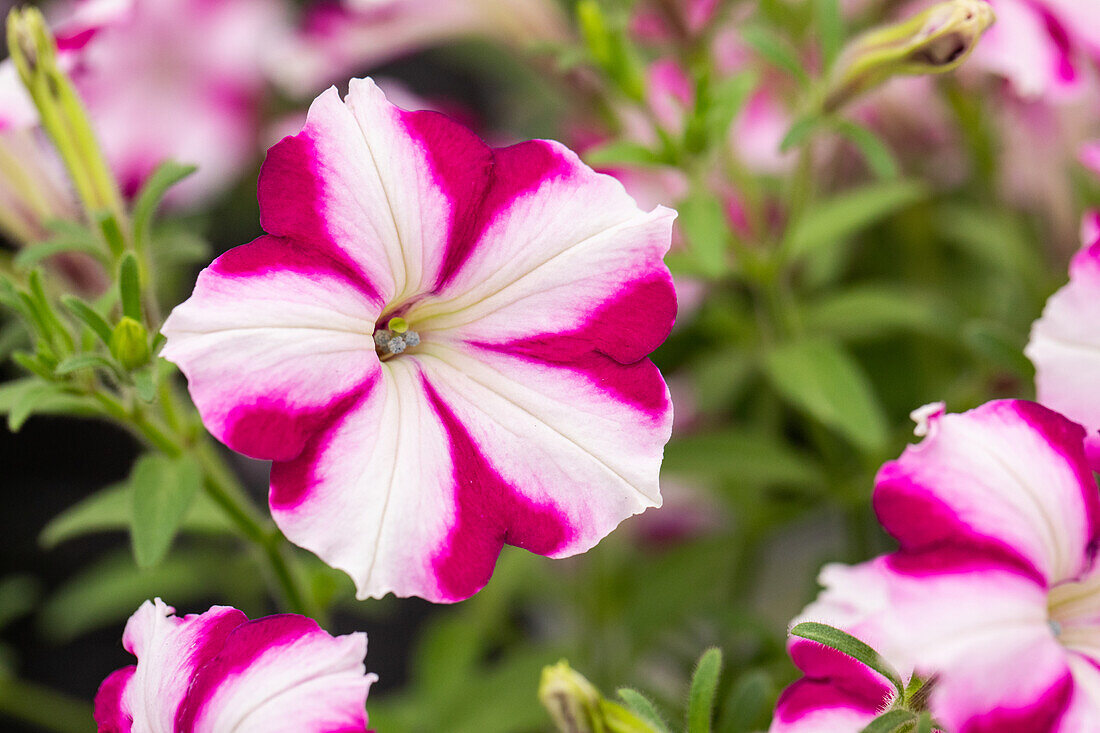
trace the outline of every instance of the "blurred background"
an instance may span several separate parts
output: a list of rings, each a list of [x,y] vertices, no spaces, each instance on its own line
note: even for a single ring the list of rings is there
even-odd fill
[[[164,310],[186,297],[197,273],[213,256],[260,235],[254,185],[265,147],[300,128],[308,102],[327,86],[370,73],[399,106],[443,110],[498,146],[537,136],[563,140],[598,169],[618,177],[644,208],[663,203],[680,211],[670,264],[681,304],[675,331],[654,357],[670,384],[677,418],[662,477],[665,506],[629,520],[590,553],[556,562],[507,547],[487,588],[467,602],[444,607],[409,598],[356,602],[350,580],[301,551],[295,560],[334,634],[364,629],[369,635],[368,669],[381,676],[368,701],[372,727],[385,732],[519,733],[550,730],[535,695],[540,668],[563,657],[605,691],[634,685],[677,720],[692,665],[705,646],[725,651],[718,731],[766,730],[776,695],[795,676],[784,649],[788,621],[816,594],[815,577],[824,562],[857,562],[890,548],[868,504],[876,469],[912,439],[911,410],[937,400],[958,412],[999,396],[1032,396],[1033,370],[1021,351],[1048,295],[1064,282],[1084,211],[1100,204],[1099,5],[1091,1],[993,0],[1000,20],[956,73],[895,78],[825,114],[819,101],[845,63],[842,49],[864,29],[918,12],[929,4],[862,0],[370,0],[288,4],[270,0],[133,0],[124,18],[101,21],[97,2],[42,4],[59,37],[81,38],[70,68],[116,173],[130,195],[165,157],[200,164],[200,173],[170,196],[156,238]],[[125,478],[141,447],[121,429],[100,422],[36,413],[16,434],[0,430],[0,465],[7,510],[0,515],[0,669],[88,702],[107,673],[132,661],[119,642],[125,620],[143,600],[158,594],[183,614],[229,603],[254,616],[277,611],[252,553],[201,505],[160,566],[139,571],[132,560],[122,505],[80,503]],[[10,254],[47,235],[49,221],[74,209],[40,133],[2,124],[5,98],[0,90],[0,152],[16,152],[51,197],[43,212],[28,205],[0,166],[0,208],[19,213],[0,234]],[[76,258],[50,265],[74,289],[94,292],[103,277]],[[268,466],[236,456],[230,459],[259,503],[265,502]],[[0,321],[3,356],[24,344],[14,321]],[[5,361],[0,377],[13,380],[23,372]],[[6,731],[41,730],[3,721]]]

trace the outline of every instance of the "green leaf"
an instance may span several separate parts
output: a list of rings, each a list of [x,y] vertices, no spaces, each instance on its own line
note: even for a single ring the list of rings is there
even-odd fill
[[[124,315],[140,323],[142,323],[141,288],[138,262],[134,254],[127,252],[121,260],[119,270],[119,289]]]
[[[920,714],[916,730],[916,733],[932,733],[932,723],[931,714],[927,711],[925,711]]]
[[[197,463],[188,457],[171,458],[157,454],[147,454],[138,459],[128,480],[133,492],[133,521],[131,535],[135,560],[140,568],[148,568],[157,565],[167,552],[202,484],[202,472]]]
[[[67,327],[58,317],[45,292],[41,270],[35,269],[28,274],[28,282],[30,289],[30,294],[36,305],[39,315],[46,327],[45,335],[55,347],[67,353],[71,353],[75,347],[73,339]]]
[[[976,260],[993,266],[999,269],[1028,277],[1044,270],[1045,266],[1042,256],[1034,243],[1039,240],[1025,228],[1015,216],[1007,215],[1004,210],[988,209],[960,204],[939,206],[934,215],[934,223],[944,238],[957,246]]]
[[[198,167],[191,165],[182,165],[173,161],[166,161],[156,168],[144,184],[135,201],[133,212],[133,223],[136,248],[140,251],[149,242],[153,218],[159,205],[170,188],[196,171]]]
[[[197,263],[208,263],[211,258],[211,251],[209,242],[190,228],[176,225],[171,227],[161,226],[156,228],[150,243],[154,255],[152,259],[162,267],[166,264],[183,265]]]
[[[893,181],[876,183],[848,191],[830,199],[825,200],[806,210],[790,229],[785,245],[791,260],[808,254],[817,248],[846,240],[877,222],[919,201],[929,195],[926,187],[919,182],[909,181]]]
[[[876,718],[870,723],[862,729],[861,733],[894,733],[906,725],[911,723],[916,720],[916,716],[913,712],[901,709],[895,709],[886,712]]]
[[[698,661],[692,679],[689,696],[687,723],[687,733],[710,733],[716,692],[722,667],[722,652],[717,648],[710,648],[705,651]]]
[[[126,247],[125,235],[122,231],[118,218],[114,215],[110,213],[106,213],[98,218],[99,229],[111,252],[116,257],[121,256]]]
[[[28,334],[22,324],[15,320],[0,325],[0,361],[5,360],[15,350],[26,347],[28,342]]]
[[[808,115],[799,118],[793,123],[784,136],[780,144],[780,152],[786,152],[792,149],[800,146],[809,139],[822,123],[822,118],[817,115]]]
[[[663,469],[664,475],[685,475],[731,481],[741,484],[768,486],[775,485],[815,486],[822,481],[821,468],[807,455],[791,447],[780,438],[735,428],[716,432],[696,434],[674,439],[666,448]]]
[[[10,395],[11,404],[8,410],[7,425],[10,432],[18,432],[38,406],[43,404],[58,394],[59,388],[55,385],[37,380],[30,380],[23,383],[19,389]]]
[[[669,727],[652,702],[642,694],[636,690],[624,687],[617,690],[618,695],[628,709],[652,727],[658,733],[671,733]]]
[[[725,139],[733,122],[758,84],[759,78],[755,72],[745,71],[736,74],[717,83],[713,91],[713,100],[706,116],[707,137],[714,143]]]
[[[212,594],[221,595],[253,577],[236,571],[241,561],[223,553],[176,552],[155,568],[142,571],[136,568],[130,553],[112,554],[103,560],[82,568],[47,599],[36,618],[38,630],[49,640],[64,643],[86,632],[106,625],[118,625],[146,600],[159,596],[169,600],[178,608]],[[251,561],[243,559],[252,568]]]
[[[1008,371],[1029,382],[1034,378],[1035,369],[1023,352],[1026,341],[1026,335],[1015,332],[1002,323],[992,320],[977,320],[965,324],[962,333],[963,341],[976,354],[984,360]]]
[[[679,225],[687,239],[691,255],[701,272],[712,278],[720,277],[730,272],[727,251],[730,238],[730,232],[723,204],[710,192],[698,192],[679,204]]]
[[[105,357],[94,354],[78,354],[63,360],[58,364],[54,371],[59,376],[64,376],[82,369],[87,369],[102,368],[117,374],[118,370],[116,365]]]
[[[758,25],[743,28],[741,34],[743,41],[752,48],[771,64],[786,71],[802,85],[807,87],[810,83],[810,79],[796,53],[787,41],[768,28]]]
[[[45,259],[60,254],[77,252],[93,256],[103,263],[105,259],[102,247],[95,240],[73,239],[56,237],[34,244],[18,252],[12,261],[13,265],[21,269],[30,269]]]
[[[820,40],[825,69],[829,69],[839,54],[844,40],[844,33],[843,18],[840,12],[838,0],[814,0],[814,18],[818,36]]]
[[[840,433],[856,446],[867,451],[882,450],[888,441],[888,423],[871,385],[858,363],[835,342],[822,338],[809,338],[779,347],[769,354],[766,361],[766,370],[775,389],[791,404]]]
[[[899,674],[878,652],[860,640],[841,630],[825,624],[814,622],[801,622],[791,629],[790,635],[811,640],[836,650],[852,658],[878,673],[891,682],[897,691],[899,697],[903,697],[905,689]]]
[[[772,680],[763,670],[753,670],[742,675],[732,689],[725,703],[719,729],[720,733],[746,733],[757,729],[761,719],[765,720],[774,697]]]
[[[132,373],[135,388],[140,399],[145,402],[150,403],[154,401],[156,397],[156,387],[154,371],[153,367],[139,369]]]
[[[64,296],[61,301],[70,312],[95,333],[104,344],[109,344],[112,332],[112,328],[102,316],[87,304],[73,296]]]
[[[854,144],[864,158],[872,172],[878,177],[884,179],[896,179],[900,174],[900,166],[892,150],[876,133],[864,126],[849,120],[840,119],[834,122],[834,129],[840,134]]]
[[[128,531],[132,524],[134,497],[133,486],[127,481],[105,488],[74,505],[52,519],[43,529],[38,538],[39,544],[45,549],[51,549],[63,542],[92,533],[111,531]],[[181,530],[207,534],[236,534],[236,528],[225,516],[224,512],[203,493],[199,493],[187,512],[181,525]]]
[[[933,334],[941,334],[951,327],[944,304],[929,294],[901,290],[888,285],[867,284],[832,293],[805,307],[803,321],[807,331],[811,333],[834,336],[844,339],[861,339],[878,337],[901,331],[912,331]]]
[[[691,370],[696,394],[706,395],[707,399],[699,403],[699,409],[704,412],[714,412],[726,408],[744,392],[755,372],[755,362],[752,354],[739,345],[718,349],[714,349],[695,356]]]
[[[15,575],[4,578],[0,583],[0,629],[4,628],[14,621],[31,612],[41,593],[41,587],[36,579],[27,575]]]
[[[594,168],[607,168],[622,165],[632,165],[651,166],[668,164],[662,157],[647,146],[627,140],[619,140],[604,144],[590,150],[584,154],[585,163]]]

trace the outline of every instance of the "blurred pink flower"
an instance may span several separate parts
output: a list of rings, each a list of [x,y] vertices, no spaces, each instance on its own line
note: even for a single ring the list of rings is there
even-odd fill
[[[1030,99],[1038,98],[1057,99],[1080,90],[1085,79],[1095,75],[1095,62],[1100,56],[1100,0],[989,0],[998,19],[981,40],[968,64],[1005,77],[1019,96]]]
[[[167,159],[200,166],[197,173],[171,192],[171,200],[184,205],[198,204],[220,193],[257,153],[260,108],[272,49],[290,28],[283,4],[277,0],[81,0],[65,7],[55,25],[61,65],[69,71],[87,107],[101,144],[126,194],[133,194],[157,165]],[[19,120],[24,123],[33,109],[20,90]],[[0,69],[0,87],[13,74],[9,60]]]
[[[662,482],[663,503],[660,508],[649,510],[632,522],[629,530],[642,550],[660,551],[716,534],[728,526],[725,519],[726,512],[720,502],[698,487],[665,478]]]
[[[369,79],[352,81],[345,101],[333,87],[313,102],[303,131],[271,148],[259,181],[261,222],[269,235],[226,253],[200,274],[193,296],[174,310],[164,326],[165,357],[180,365],[206,426],[230,447],[253,457],[273,460],[270,499],[273,517],[288,538],[353,576],[361,599],[392,593],[446,602],[467,598],[486,584],[505,542],[556,558],[584,552],[630,515],[660,504],[658,477],[663,446],[671,433],[672,408],[663,378],[647,356],[666,338],[676,315],[675,293],[662,258],[668,248],[674,212],[663,208],[642,212],[615,179],[595,173],[561,144],[538,140],[495,150],[443,115],[397,109]]]
[[[630,30],[638,40],[650,43],[666,42],[687,36],[696,36],[707,27],[714,18],[719,8],[719,0],[647,0],[635,4],[630,21]]]
[[[299,95],[315,94],[326,86],[400,56],[465,37],[476,36],[485,37],[520,47],[542,43],[561,43],[570,36],[569,24],[556,0],[333,0],[321,3],[308,11],[299,34],[282,49],[289,62],[278,68],[278,79],[290,92]]]
[[[1100,141],[1093,141],[1082,145],[1079,154],[1079,158],[1080,162],[1096,175],[1100,177]]]
[[[95,699],[95,720],[99,733],[222,733],[229,730],[238,733],[365,733],[367,722],[365,702],[376,675],[365,673],[366,635],[360,632],[334,638],[312,619],[291,613],[250,620],[239,610],[217,605],[204,613],[180,617],[159,599],[145,602],[130,618],[123,635],[123,647],[137,658],[136,664],[115,671],[102,683]]]
[[[1076,245],[1076,232],[1080,214],[1076,201],[1071,173],[1079,158],[1082,145],[1094,137],[1100,128],[1100,96],[1095,82],[1091,80],[1083,87],[1088,93],[1054,104],[1042,99],[1026,99],[1013,95],[1003,95],[996,100],[992,119],[1000,134],[999,190],[1004,198],[1020,208],[1042,214],[1051,232],[1047,236],[1058,252],[1071,251]]]

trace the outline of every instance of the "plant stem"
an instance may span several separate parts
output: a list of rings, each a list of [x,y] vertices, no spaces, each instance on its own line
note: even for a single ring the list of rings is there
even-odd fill
[[[8,677],[0,680],[0,716],[32,724],[44,730],[60,733],[92,733],[95,729],[92,705],[33,683]]]
[[[175,436],[158,420],[151,419],[141,408],[128,408],[119,400],[98,390],[92,394],[107,414],[132,431],[147,444],[169,456],[189,455],[197,461],[204,475],[204,489],[246,539],[260,548],[273,578],[280,589],[284,606],[292,612],[307,615],[316,615],[292,570],[283,551],[284,538],[271,522],[263,518],[231,471],[225,464],[206,435],[192,441],[178,429]],[[181,426],[185,431],[188,420],[181,420]]]

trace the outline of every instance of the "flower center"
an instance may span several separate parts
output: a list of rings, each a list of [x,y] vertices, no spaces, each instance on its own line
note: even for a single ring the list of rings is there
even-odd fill
[[[409,328],[409,324],[404,318],[398,317],[389,318],[385,326],[377,326],[374,335],[374,341],[376,345],[376,351],[381,361],[385,361],[420,344],[420,337],[417,332]]]
[[[1100,641],[1100,573],[1090,572],[1082,580],[1062,583],[1051,588],[1048,597],[1048,622],[1052,635],[1067,649],[1079,651],[1085,649],[1094,650]]]

